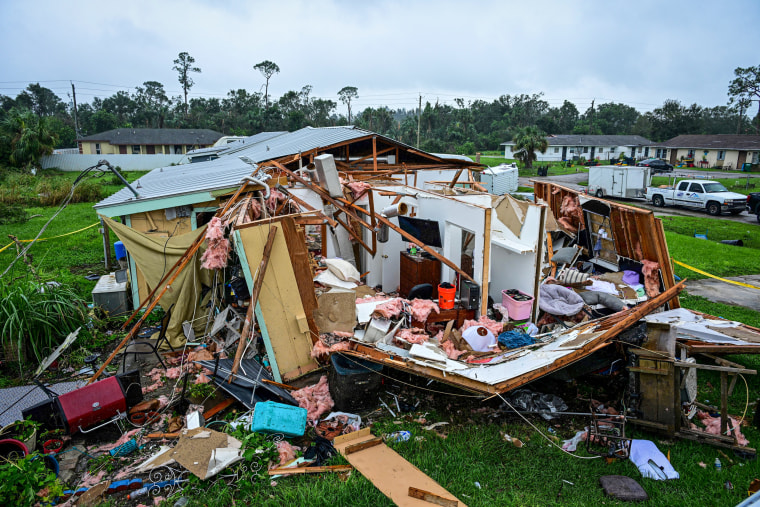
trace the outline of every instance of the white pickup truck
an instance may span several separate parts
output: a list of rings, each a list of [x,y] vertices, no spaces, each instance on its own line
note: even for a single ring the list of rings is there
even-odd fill
[[[707,180],[680,180],[675,187],[662,188],[658,187],[647,187],[646,194],[646,200],[659,207],[668,206],[678,206],[705,210],[711,215],[717,216],[726,211],[733,215],[737,215],[746,210],[747,196],[728,191],[721,183]]]

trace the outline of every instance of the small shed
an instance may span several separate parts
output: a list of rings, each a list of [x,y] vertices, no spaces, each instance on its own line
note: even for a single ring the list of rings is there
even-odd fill
[[[518,168],[516,164],[503,164],[483,170],[481,174],[481,183],[489,193],[496,195],[502,195],[518,191]]]

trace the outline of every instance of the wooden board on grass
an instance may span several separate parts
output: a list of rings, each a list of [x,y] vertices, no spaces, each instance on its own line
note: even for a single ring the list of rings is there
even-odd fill
[[[450,505],[467,506],[436,482],[383,443],[378,444],[349,454],[344,453],[347,447],[357,448],[357,444],[374,440],[369,428],[365,428],[359,431],[336,437],[334,441],[335,448],[365,477],[378,489],[400,507],[431,507],[431,502],[410,496],[410,487],[415,491],[420,490],[429,494],[431,498],[438,498],[450,501]]]

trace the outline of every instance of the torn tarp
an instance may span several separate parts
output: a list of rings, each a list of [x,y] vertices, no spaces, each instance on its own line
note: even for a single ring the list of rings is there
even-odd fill
[[[272,377],[267,370],[260,365],[257,361],[244,359],[241,361],[240,368],[233,381],[229,384],[227,380],[230,376],[233,363],[233,359],[220,359],[217,368],[215,361],[199,361],[196,363],[212,372],[209,376],[216,385],[239,401],[251,410],[258,401],[278,401],[295,405],[299,404],[287,390],[276,385],[265,382],[263,380],[272,381]],[[216,370],[216,374],[212,373]]]
[[[534,392],[528,389],[519,389],[506,396],[508,403],[518,411],[535,412],[540,414],[545,420],[549,420],[553,419],[552,413],[567,411],[568,407],[560,397],[552,394],[543,394]]]

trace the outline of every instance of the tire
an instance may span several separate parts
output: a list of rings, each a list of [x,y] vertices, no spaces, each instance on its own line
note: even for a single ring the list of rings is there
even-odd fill
[[[604,197],[604,193],[602,189],[598,189],[595,194],[597,198],[602,198]]]
[[[756,215],[758,223],[760,223],[760,211],[758,211],[758,213]],[[760,408],[759,409],[760,411]]]
[[[721,214],[721,208],[719,203],[714,201],[711,201],[707,203],[706,208],[707,213],[713,216],[720,216]]]
[[[652,199],[652,202],[654,206],[659,207],[664,207],[665,204],[664,199],[661,195],[654,195]]]

